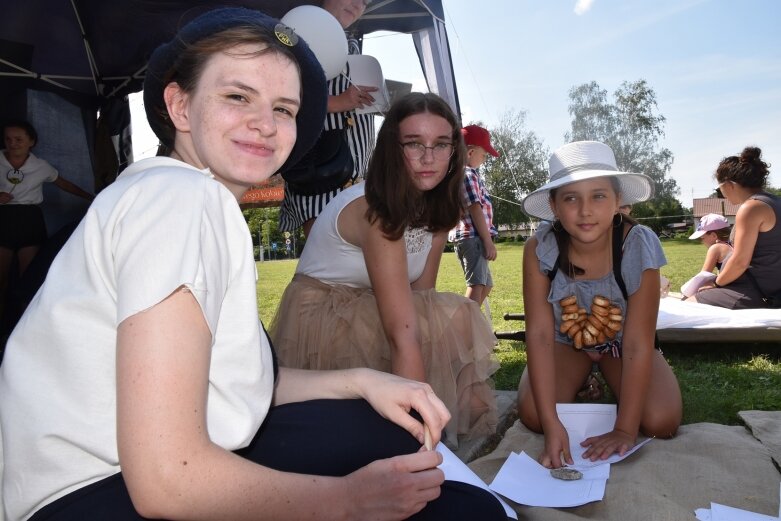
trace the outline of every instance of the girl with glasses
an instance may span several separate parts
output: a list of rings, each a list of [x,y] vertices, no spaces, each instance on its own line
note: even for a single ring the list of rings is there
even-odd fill
[[[370,367],[430,384],[454,417],[444,432],[451,446],[457,446],[459,438],[492,433],[497,420],[495,399],[488,379],[498,366],[492,356],[495,338],[478,305],[463,296],[435,291],[435,283],[447,233],[457,223],[461,212],[460,192],[464,173],[465,150],[459,122],[447,103],[434,94],[412,93],[392,105],[379,132],[376,147],[369,164],[365,182],[341,192],[316,220],[297,267],[296,274],[284,294],[269,331],[283,365],[302,368],[331,369]]]

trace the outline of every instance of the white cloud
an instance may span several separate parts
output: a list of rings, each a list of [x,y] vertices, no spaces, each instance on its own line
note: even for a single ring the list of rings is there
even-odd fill
[[[590,10],[594,0],[577,0],[576,4],[574,8],[574,13],[577,15],[581,15],[585,13]]]

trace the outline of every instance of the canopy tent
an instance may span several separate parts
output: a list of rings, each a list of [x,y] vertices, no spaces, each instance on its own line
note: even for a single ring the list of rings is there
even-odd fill
[[[6,15],[0,21],[0,77],[16,80],[15,85],[56,92],[83,106],[99,107],[106,99],[117,98],[141,89],[147,58],[154,48],[171,37],[179,27],[199,14],[215,6],[233,5],[259,9],[277,17],[300,5],[320,3],[312,0],[141,0],[73,0],[69,1],[33,0],[0,0],[0,8]],[[441,0],[376,0],[366,11],[362,19],[351,28],[358,36],[381,30],[412,33],[430,89],[442,95],[457,108],[457,103]]]
[[[212,7],[230,5],[259,9],[279,18],[294,7],[306,4],[320,5],[318,0],[24,0],[0,0],[0,12],[6,13],[0,20],[0,95],[4,101],[0,106],[0,120],[28,117],[38,128],[42,143],[35,150],[55,165],[65,177],[88,187],[103,188],[132,158],[129,146],[129,114],[126,95],[141,90],[147,59],[154,48],[171,37],[186,22]],[[360,40],[364,34],[383,30],[411,34],[429,89],[445,98],[455,110],[459,108],[441,0],[374,0],[361,18],[351,29]],[[67,134],[88,143],[85,151],[68,146],[43,154],[40,147]],[[67,152],[86,155],[86,164],[71,157],[60,161],[51,155]],[[100,160],[112,155],[100,142],[112,144],[117,157],[109,157],[108,167]],[[42,112],[55,128],[47,132]],[[64,129],[66,118],[78,129]],[[97,121],[98,110],[105,119],[100,127]],[[59,117],[60,105],[69,118]]]

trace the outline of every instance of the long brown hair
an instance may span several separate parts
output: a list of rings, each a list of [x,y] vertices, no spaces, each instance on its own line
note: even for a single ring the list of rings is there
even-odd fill
[[[399,240],[407,227],[423,227],[433,232],[452,229],[457,223],[462,213],[461,197],[466,153],[459,120],[446,102],[437,95],[429,93],[410,93],[393,104],[386,115],[378,134],[376,145],[365,175],[365,196],[368,206],[366,217],[372,223],[378,220],[382,231],[389,240]],[[454,149],[445,178],[432,190],[422,192],[416,188],[409,177],[400,141],[399,128],[401,121],[410,116],[422,113],[430,113],[444,118],[452,127],[452,140]]]

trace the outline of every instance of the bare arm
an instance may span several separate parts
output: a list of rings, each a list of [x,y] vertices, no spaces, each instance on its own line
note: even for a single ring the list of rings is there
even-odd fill
[[[412,290],[418,290],[431,289],[435,288],[437,277],[442,256],[447,237],[447,232],[441,232],[434,235],[431,249],[427,258],[424,270],[420,277],[411,284]]]
[[[244,459],[214,444],[208,437],[206,411],[211,335],[195,298],[188,291],[176,291],[162,302],[123,321],[119,326],[117,338],[117,418],[119,459],[134,506],[144,517],[174,519],[274,519],[403,519],[417,511],[438,494],[443,475],[434,467],[442,460],[435,452],[424,452],[375,462],[344,478],[303,475],[275,471]]]
[[[660,285],[659,270],[647,269],[642,273],[640,288],[628,299],[624,333],[622,337],[622,367],[619,406],[615,429],[625,433],[631,437],[634,443],[638,433],[650,381],[656,324],[659,304],[659,289]]]
[[[741,205],[736,215],[734,248],[732,254],[728,259],[717,277],[716,282],[720,285],[727,285],[741,276],[750,265],[759,232],[771,229],[775,223],[775,215],[770,207],[761,201],[749,200]]]
[[[556,376],[554,354],[554,330],[555,326],[552,305],[546,300],[550,289],[550,279],[540,271],[536,251],[537,242],[536,238],[531,238],[525,243],[523,258],[523,290],[526,331],[527,365],[536,408],[543,431],[559,422],[555,407],[556,399]]]
[[[326,500],[329,493],[342,494],[338,480],[316,477],[309,478],[278,472],[256,465],[213,444],[208,435],[206,421],[206,404],[210,355],[211,336],[198,304],[188,291],[177,291],[153,308],[124,320],[119,326],[117,342],[117,393],[118,443],[120,462],[134,506],[144,517],[178,519],[258,518],[258,513],[265,511],[270,518],[286,516],[312,518],[317,509],[316,499]],[[300,490],[309,490],[311,497],[297,497]]]
[[[307,400],[327,398],[336,399],[364,398],[383,416],[404,428],[423,444],[424,440],[424,432],[423,425],[408,413],[413,409],[420,413],[425,424],[431,432],[434,444],[438,443],[442,430],[450,419],[450,414],[444,404],[436,397],[428,384],[400,378],[394,375],[365,368],[342,370],[316,371],[286,368],[281,367],[275,391],[274,405]]]
[[[425,371],[421,352],[418,325],[407,268],[406,247],[403,237],[393,241],[386,239],[377,222],[370,224],[366,217],[367,204],[365,198],[359,197],[344,208],[338,217],[337,224],[339,234],[349,243],[361,248],[372,288],[375,294],[381,324],[390,344],[391,367],[393,374],[420,381],[425,381]]]
[[[93,200],[95,196],[85,191],[78,186],[71,182],[61,176],[58,176],[54,183],[57,187],[73,195],[80,197],[89,201]]]
[[[472,204],[468,207],[468,211],[472,220],[474,226],[483,245],[485,252],[485,258],[490,261],[496,260],[497,254],[496,248],[492,240],[488,224],[483,213],[480,203],[477,202]]]
[[[535,407],[541,428],[544,434],[544,448],[539,457],[540,463],[546,467],[559,467],[563,464],[572,464],[568,436],[556,412],[557,377],[554,350],[556,346],[554,332],[555,324],[553,308],[547,299],[550,288],[550,281],[547,275],[539,271],[539,259],[536,254],[537,239],[532,237],[525,245],[523,260],[523,291],[526,322],[527,370]]]
[[[710,246],[707,251],[704,263],[700,271],[713,272],[719,260],[722,256],[722,250],[726,245],[719,243]]]
[[[368,228],[361,245],[372,286],[374,290],[382,325],[391,346],[391,364],[393,373],[414,380],[425,381],[425,370],[420,345],[420,336],[407,269],[406,248],[403,237],[395,241],[387,240],[376,222]]]

